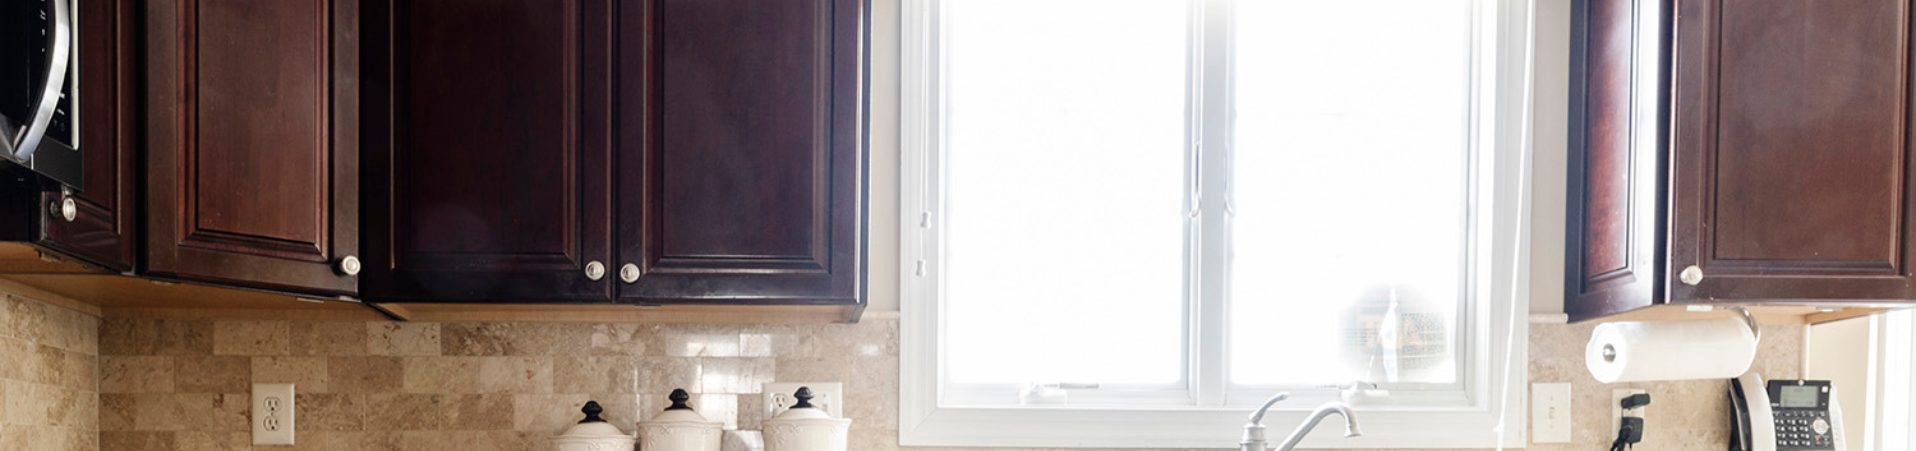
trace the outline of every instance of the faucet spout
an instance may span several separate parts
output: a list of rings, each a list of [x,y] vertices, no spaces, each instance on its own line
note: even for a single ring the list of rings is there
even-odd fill
[[[1283,441],[1278,444],[1275,451],[1291,451],[1312,430],[1326,417],[1335,414],[1343,417],[1345,424],[1344,436],[1348,438],[1361,436],[1357,420],[1347,404],[1340,402],[1326,402],[1318,407]],[[1251,416],[1251,422],[1245,426],[1245,432],[1240,444],[1240,451],[1266,451],[1267,443],[1264,437],[1265,426],[1260,422],[1263,412],[1273,404],[1284,399],[1287,395],[1279,395],[1268,402]]]

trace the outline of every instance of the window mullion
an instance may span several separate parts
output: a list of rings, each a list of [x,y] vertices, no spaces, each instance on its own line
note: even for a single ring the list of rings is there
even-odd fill
[[[1231,56],[1234,17],[1231,13],[1235,0],[1199,0],[1198,17],[1194,22],[1193,95],[1193,128],[1199,137],[1196,148],[1199,213],[1196,223],[1197,233],[1195,258],[1196,304],[1193,309],[1192,356],[1193,388],[1198,405],[1222,406],[1227,398],[1226,326],[1231,226],[1229,181],[1232,141],[1233,93]]]

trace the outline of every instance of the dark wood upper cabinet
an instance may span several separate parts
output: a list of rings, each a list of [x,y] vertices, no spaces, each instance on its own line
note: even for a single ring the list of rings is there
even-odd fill
[[[39,192],[33,201],[37,236],[25,237],[38,245],[113,271],[131,271],[136,260],[137,218],[135,152],[138,146],[139,67],[135,67],[140,50],[139,4],[122,0],[78,0],[79,24],[79,104],[83,182],[77,189],[48,188]],[[69,202],[75,215],[69,220],[60,211]],[[29,224],[12,222],[5,227],[25,226]]]
[[[863,0],[659,0],[621,11],[625,34],[619,53],[620,80],[630,84],[620,89],[620,276],[638,275],[620,286],[619,298],[636,303],[785,303],[860,304],[864,296],[864,222],[867,6]]]
[[[308,293],[349,294],[357,292],[357,278],[338,271],[342,261],[357,254],[359,218],[359,0],[157,0],[147,3],[147,35],[146,272],[159,276]]]
[[[1566,309],[1577,321],[1662,304],[1793,304],[1827,306],[1899,303],[1916,298],[1915,258],[1906,246],[1916,239],[1912,141],[1911,8],[1910,0],[1861,0],[1840,2],[1738,1],[1579,0],[1573,3],[1569,227],[1566,268]]]
[[[362,288],[368,300],[408,302],[537,302],[604,303],[612,301],[612,85],[613,13],[607,0],[367,0],[365,166],[367,205],[367,270]]]

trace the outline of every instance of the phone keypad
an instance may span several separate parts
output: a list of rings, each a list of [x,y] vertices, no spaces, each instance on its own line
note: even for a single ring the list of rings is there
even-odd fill
[[[1778,410],[1775,414],[1777,450],[1795,450],[1826,451],[1834,449],[1831,425],[1826,411],[1812,410]]]

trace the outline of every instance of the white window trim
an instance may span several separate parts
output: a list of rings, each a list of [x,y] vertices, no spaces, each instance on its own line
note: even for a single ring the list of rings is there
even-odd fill
[[[1869,361],[1865,398],[1866,404],[1861,410],[1851,405],[1843,421],[1865,421],[1865,437],[1848,439],[1851,449],[1874,450],[1903,450],[1916,446],[1916,387],[1912,387],[1911,381],[1916,379],[1916,311],[1897,311],[1870,316],[1870,338]],[[1838,391],[1852,388],[1838,387]],[[1862,415],[1851,413],[1860,410]]]
[[[937,278],[942,237],[937,228],[944,220],[931,214],[943,208],[934,188],[942,183],[932,110],[941,107],[933,72],[939,69],[931,34],[937,31],[931,0],[901,0],[900,260],[901,344],[900,442],[906,446],[1077,447],[1153,448],[1234,448],[1250,407],[1211,407],[1096,408],[1079,406],[1035,407],[984,407],[941,405],[937,353],[941,336]],[[1468,345],[1470,379],[1464,384],[1464,403],[1446,407],[1359,406],[1357,416],[1365,434],[1360,438],[1342,439],[1340,427],[1324,427],[1303,441],[1303,448],[1454,448],[1523,447],[1528,297],[1529,276],[1528,155],[1530,151],[1532,7],[1527,0],[1489,0],[1480,21],[1498,24],[1478,52],[1498,55],[1491,79],[1511,82],[1489,82],[1479,94],[1479,128],[1471,133],[1474,145],[1493,145],[1492,157],[1480,163],[1480,188],[1492,194],[1473,220],[1490,224],[1473,245],[1485,260],[1473,276],[1479,308],[1470,309]],[[1315,404],[1293,401],[1276,405],[1264,421],[1278,439],[1300,422]],[[1225,327],[1220,320],[1193,325],[1204,329]],[[1221,353],[1221,343],[1206,343],[1206,349]],[[1200,399],[1222,399],[1222,395],[1199,394]]]

